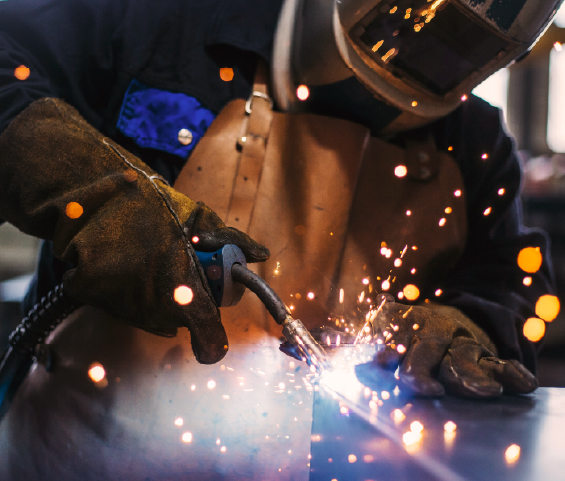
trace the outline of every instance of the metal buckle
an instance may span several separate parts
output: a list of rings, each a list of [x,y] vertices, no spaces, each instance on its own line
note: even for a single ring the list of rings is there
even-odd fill
[[[269,102],[270,107],[271,111],[273,108],[273,100],[267,95],[261,92],[257,91],[253,91],[249,98],[246,102],[245,107],[245,111],[247,115],[250,115],[252,110],[252,102],[254,97],[258,97],[263,99]]]

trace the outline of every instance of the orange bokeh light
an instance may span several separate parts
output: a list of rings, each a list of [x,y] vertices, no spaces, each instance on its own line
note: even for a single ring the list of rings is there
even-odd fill
[[[407,300],[412,301],[416,300],[419,296],[420,292],[417,286],[410,284],[404,287],[403,291],[404,295]]]
[[[517,260],[518,266],[524,271],[530,273],[534,273],[538,271],[541,266],[542,262],[542,255],[539,247],[528,247],[521,250],[518,255]]]
[[[30,69],[23,65],[18,66],[14,71],[14,76],[19,80],[26,80],[30,75]]]
[[[226,82],[232,81],[234,77],[234,72],[232,68],[220,68],[220,79]]]
[[[174,294],[174,298],[177,303],[181,305],[186,305],[191,303],[193,299],[193,290],[189,287],[184,285],[180,285],[175,289]]]
[[[547,322],[551,322],[556,318],[559,313],[560,309],[560,303],[559,299],[555,296],[551,295],[542,295],[536,303],[535,309],[536,315],[542,319]]]
[[[102,381],[106,377],[106,373],[104,368],[100,363],[95,363],[90,366],[90,367],[88,371],[88,374],[90,378],[93,382],[98,383]]]
[[[523,332],[525,337],[532,342],[536,342],[542,339],[545,333],[545,324],[543,320],[538,318],[529,318],[524,325]]]
[[[305,85],[301,85],[297,88],[296,92],[297,98],[302,101],[304,101],[308,99],[309,95],[309,90],[307,86]]]
[[[79,218],[83,213],[83,208],[79,203],[75,202],[69,202],[66,207],[66,211],[65,209],[66,214],[69,218],[74,219]]]

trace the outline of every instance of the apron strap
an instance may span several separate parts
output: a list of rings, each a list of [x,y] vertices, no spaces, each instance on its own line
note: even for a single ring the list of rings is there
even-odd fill
[[[241,155],[237,175],[235,179],[233,193],[225,221],[229,225],[233,225],[246,232],[249,228],[260,182],[273,115],[273,100],[268,96],[267,83],[267,67],[265,62],[261,59],[258,64],[252,93],[245,106],[247,121],[244,126],[243,134],[239,140],[238,144],[241,149]]]

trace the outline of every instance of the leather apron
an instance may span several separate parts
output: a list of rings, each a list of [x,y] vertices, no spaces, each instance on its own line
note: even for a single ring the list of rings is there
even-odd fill
[[[52,373],[36,365],[22,384],[0,428],[0,480],[164,480],[308,480],[313,397],[306,366],[287,357],[278,350],[281,331],[252,293],[247,292],[238,306],[222,309],[222,318],[231,346],[225,358],[216,365],[198,365],[190,346],[190,333],[182,329],[176,338],[161,338],[124,324],[91,307],[81,308],[60,325],[47,340],[57,357]],[[382,281],[390,280],[389,292],[397,295],[408,283],[429,289],[458,258],[466,239],[465,197],[453,195],[464,185],[454,160],[436,151],[431,144],[419,144],[403,149],[370,136],[366,128],[343,120],[311,115],[272,112],[263,83],[257,82],[251,103],[236,99],[222,110],[194,151],[175,186],[193,199],[204,201],[229,224],[244,231],[271,249],[271,260],[254,266],[308,327],[325,324],[330,313],[341,315],[357,307],[358,295],[365,286],[361,279],[368,278],[374,290],[382,291]],[[94,363],[101,363],[107,376],[98,383],[90,379],[87,372]],[[394,174],[397,166],[406,166],[407,174],[400,177]],[[344,304],[339,303],[340,289],[344,289]]]
[[[365,304],[373,292],[389,292],[399,299],[407,285],[415,285],[422,294],[414,301],[422,302],[424,293],[435,291],[436,285],[459,258],[464,248],[467,232],[463,181],[458,166],[450,156],[435,149],[433,141],[411,143],[405,149],[371,136],[368,129],[349,121],[310,114],[274,112],[268,97],[264,79],[260,68],[250,101],[234,100],[224,108],[196,147],[174,186],[191,198],[203,201],[229,225],[240,229],[271,250],[271,259],[254,267],[309,329],[328,323],[328,316],[344,317],[361,311],[358,300],[361,292],[366,291]],[[245,342],[240,336],[262,331],[280,336],[280,331],[261,304],[251,293],[246,293],[238,306],[221,310],[230,342]],[[362,282],[368,278],[370,289]]]

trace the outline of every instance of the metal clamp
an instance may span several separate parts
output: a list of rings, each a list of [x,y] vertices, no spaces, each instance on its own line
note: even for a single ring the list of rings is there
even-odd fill
[[[269,102],[270,109],[272,110],[274,105],[273,101],[269,96],[264,93],[257,91],[253,91],[249,98],[246,102],[245,107],[245,111],[247,115],[250,115],[252,110],[252,102],[254,97],[258,97],[263,99]]]

